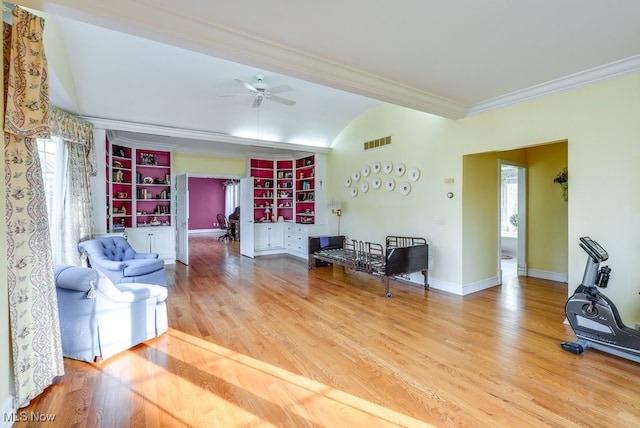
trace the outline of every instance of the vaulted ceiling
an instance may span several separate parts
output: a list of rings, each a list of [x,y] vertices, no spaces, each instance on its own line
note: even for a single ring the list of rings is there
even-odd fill
[[[231,150],[237,142],[255,147],[299,148],[310,145],[326,148],[352,119],[382,101],[454,119],[640,70],[640,2],[628,0],[548,0],[528,1],[496,0],[481,2],[474,0],[401,0],[389,2],[367,0],[308,2],[290,0],[214,2],[202,0],[174,1],[74,0],[21,0],[16,3],[45,13],[48,42],[47,51],[52,71],[52,104],[82,116],[132,124],[131,131],[168,134],[186,148]],[[275,95],[297,101],[293,107],[266,99],[259,108],[252,108],[254,94],[234,79],[253,83],[259,73],[270,86],[288,85],[293,89]]]

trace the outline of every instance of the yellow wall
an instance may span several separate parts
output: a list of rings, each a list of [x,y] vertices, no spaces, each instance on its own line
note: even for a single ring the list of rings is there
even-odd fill
[[[634,266],[640,252],[640,185],[640,128],[637,124],[640,111],[640,74],[635,74],[453,121],[391,105],[384,105],[367,112],[347,126],[336,140],[328,157],[328,198],[342,200],[345,204],[341,230],[354,238],[380,241],[387,234],[407,234],[427,237],[433,241],[434,258],[430,274],[434,283],[444,289],[465,293],[465,287],[488,278],[484,263],[477,267],[476,255],[494,251],[484,239],[473,213],[467,211],[467,190],[474,183],[463,183],[463,155],[520,149],[555,141],[567,141],[567,165],[569,170],[568,233],[567,240],[569,291],[580,283],[586,258],[578,245],[578,237],[589,234],[609,251],[613,276],[606,294],[613,299],[624,318],[630,322],[640,319],[640,273]],[[343,183],[346,176],[375,160],[401,161],[421,169],[422,177],[408,197],[384,191],[370,192],[352,199]],[[530,172],[542,176],[552,198],[560,196],[559,185],[545,182],[558,172],[556,166],[549,165]],[[362,148],[362,142],[388,135],[393,137],[392,145],[367,151]],[[557,269],[551,263],[564,263],[557,254],[547,260],[533,251],[532,262],[548,269]],[[532,197],[543,207],[551,207],[552,200],[538,199],[538,189],[532,189]],[[535,167],[544,155],[533,150],[529,160]],[[548,223],[544,226],[552,229],[564,225]],[[454,184],[444,184],[444,178],[454,178]],[[453,199],[445,198],[448,191],[456,193]]]
[[[241,177],[245,175],[246,171],[246,163],[244,158],[231,158],[219,157],[181,153],[175,153],[173,156],[173,170],[175,174],[185,173],[194,174],[206,174],[227,175],[233,177]]]
[[[568,220],[567,203],[563,200],[559,185],[553,183],[553,179],[559,171],[567,165],[567,142],[562,142],[520,149],[463,156],[464,197],[463,206],[463,257],[465,261],[463,273],[463,284],[470,284],[496,276],[498,267],[499,189],[497,184],[500,176],[500,160],[513,162],[527,167],[527,219],[526,230],[518,230],[527,235],[527,267],[535,275],[534,270],[544,277],[564,276],[567,272],[568,264],[567,250]],[[478,248],[477,242],[482,242],[482,248]]]
[[[567,165],[567,142],[540,146],[527,149],[528,183],[527,250],[528,268],[547,272],[566,273],[568,266],[568,204],[562,197],[562,190],[559,184],[553,182],[553,178]]]

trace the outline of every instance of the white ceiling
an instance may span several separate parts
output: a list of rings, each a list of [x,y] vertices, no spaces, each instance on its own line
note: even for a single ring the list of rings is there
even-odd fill
[[[640,71],[640,2],[629,0],[548,0],[526,1],[504,0],[401,0],[390,2],[365,0],[309,2],[288,0],[215,2],[200,0],[181,1],[73,0],[21,0],[16,3],[47,13],[47,31],[58,30],[68,57],[46,47],[53,72],[61,81],[52,83],[52,104],[83,116],[157,126],[158,131],[183,137],[196,137],[176,140],[178,146],[193,146],[196,139],[202,147],[214,148],[213,139],[227,143],[243,142],[255,149],[266,145],[259,141],[217,137],[240,136],[277,141],[276,147],[287,149],[309,144],[327,148],[352,119],[381,102],[389,102],[453,119],[615,76]],[[281,94],[298,102],[292,107],[266,101],[260,109],[251,109],[252,97],[234,79],[252,80],[260,72],[270,86],[289,84],[294,90]],[[65,76],[72,76],[75,88],[65,82]],[[243,96],[221,97],[226,94],[248,94]]]

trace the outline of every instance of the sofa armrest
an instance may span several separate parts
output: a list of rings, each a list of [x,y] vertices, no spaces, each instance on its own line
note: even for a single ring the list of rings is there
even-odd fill
[[[75,291],[87,292],[90,291],[95,284],[98,278],[98,273],[95,269],[68,265],[56,265],[54,268],[54,274],[55,284],[58,288],[62,288]]]

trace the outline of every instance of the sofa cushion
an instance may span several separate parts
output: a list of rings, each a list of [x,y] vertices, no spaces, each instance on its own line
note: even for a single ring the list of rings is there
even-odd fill
[[[95,269],[68,265],[56,265],[54,268],[54,276],[56,287],[77,291],[89,291],[96,282],[98,278],[98,273]]]
[[[126,264],[123,273],[125,277],[133,277],[143,275],[160,270],[164,268],[164,259],[133,259],[131,260],[126,260],[122,263]]]
[[[166,287],[158,285],[145,283],[121,283],[116,285],[117,288],[122,291],[133,291],[137,290],[144,289],[148,290],[150,297],[155,297],[157,302],[162,302],[167,300],[168,294],[168,290]]]

